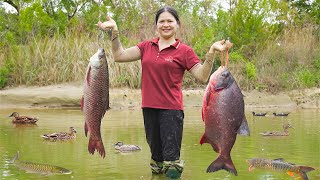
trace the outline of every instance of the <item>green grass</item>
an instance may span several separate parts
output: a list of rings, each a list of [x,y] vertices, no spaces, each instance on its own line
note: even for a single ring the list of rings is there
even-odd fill
[[[68,33],[40,39],[35,37],[30,37],[28,44],[16,46],[5,47],[2,51],[3,56],[0,56],[0,89],[6,86],[29,85],[37,85],[42,86],[70,82],[81,82],[83,81],[89,58],[96,52],[99,47],[105,48],[109,64],[110,87],[119,87],[140,88],[141,80],[141,66],[140,61],[125,63],[114,63],[112,55],[110,42],[106,36],[102,39],[98,39],[99,34],[79,34],[68,32]],[[280,90],[287,90],[299,88],[320,87],[319,76],[320,78],[320,46],[319,39],[314,35],[312,27],[306,27],[298,29],[293,28],[287,30],[275,40],[270,40],[267,45],[248,58],[245,52],[235,49],[231,50],[230,55],[229,68],[242,90],[250,90],[255,89],[276,92]],[[191,74],[186,72],[183,84],[185,88],[191,88],[202,87],[204,86],[193,78]],[[216,69],[219,63],[218,57],[216,58],[214,70]]]

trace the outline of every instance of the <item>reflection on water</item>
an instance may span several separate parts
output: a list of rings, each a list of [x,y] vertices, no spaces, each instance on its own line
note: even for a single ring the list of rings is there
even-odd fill
[[[152,176],[149,165],[150,152],[145,137],[141,110],[111,110],[106,113],[102,125],[102,133],[103,141],[106,151],[106,156],[103,160],[97,153],[90,155],[87,150],[88,138],[83,134],[84,118],[81,110],[53,109],[2,109],[0,113],[0,179],[149,179],[167,179],[163,176]],[[256,157],[272,159],[281,158],[288,162],[315,167],[316,171],[308,172],[309,180],[320,179],[320,134],[319,122],[320,116],[318,110],[300,110],[292,112],[288,117],[274,117],[270,115],[265,117],[253,117],[250,111],[246,113],[251,133],[251,137],[238,137],[232,151],[232,158],[237,169],[238,177],[234,176],[223,170],[213,173],[206,173],[207,168],[217,155],[208,143],[200,146],[199,141],[202,135],[204,128],[201,118],[201,107],[185,109],[185,117],[184,132],[181,157],[187,162],[181,179],[195,180],[224,179],[242,179],[246,180],[267,179],[293,179],[285,173],[262,170],[255,170],[248,173],[248,165],[244,160]],[[21,159],[42,164],[50,164],[70,169],[73,173],[69,175],[62,175],[42,176],[38,174],[30,174],[20,170],[9,162],[18,150],[20,153]],[[50,132],[66,132],[72,125],[77,131],[77,138],[73,141],[58,141],[54,142],[42,140],[41,135]],[[14,111],[18,111],[22,115],[36,116],[40,119],[35,126],[13,124],[8,116]],[[114,150],[113,144],[121,140],[126,144],[134,144],[140,146],[143,150],[133,153],[119,153]],[[258,133],[273,130],[281,131],[283,123],[291,123],[295,129],[289,129],[290,136],[278,137],[264,137]]]

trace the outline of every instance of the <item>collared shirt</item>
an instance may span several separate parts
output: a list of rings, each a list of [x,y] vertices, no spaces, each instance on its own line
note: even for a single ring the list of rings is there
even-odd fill
[[[192,48],[180,42],[180,40],[176,38],[176,42],[170,46],[160,51],[158,45],[159,37],[150,41],[143,41],[136,46],[140,49],[141,56],[142,72],[142,82],[141,86],[142,96],[142,108],[146,107],[151,108],[167,109],[178,110],[183,110],[183,97],[181,88],[184,74],[185,70],[189,71],[196,65],[201,62]]]

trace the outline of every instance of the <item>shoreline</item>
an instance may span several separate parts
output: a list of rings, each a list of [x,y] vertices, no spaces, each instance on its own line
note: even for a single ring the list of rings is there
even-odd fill
[[[22,86],[0,90],[0,109],[9,108],[80,108],[80,100],[82,96],[82,85],[78,84],[60,84],[58,85],[53,85],[40,87],[32,86],[28,87],[26,86]],[[280,108],[283,109],[290,110],[302,108],[305,109],[320,109],[320,88],[310,88],[312,89],[297,90],[286,92],[282,92],[275,94],[266,93],[255,90],[248,92],[243,92],[246,109],[271,109],[276,110]],[[141,93],[140,89],[118,88],[113,88],[109,90],[110,96],[110,107],[113,109],[141,109]],[[202,100],[205,89],[197,89],[183,89],[184,103],[185,108],[196,107],[202,107]]]

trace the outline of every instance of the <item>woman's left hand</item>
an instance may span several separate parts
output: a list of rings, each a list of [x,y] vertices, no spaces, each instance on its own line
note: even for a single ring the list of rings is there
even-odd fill
[[[223,40],[225,39],[218,41],[213,44],[210,48],[209,53],[214,53],[214,50],[216,50],[220,52],[221,52],[225,51],[229,49],[233,46],[233,42],[232,44],[229,40]]]

